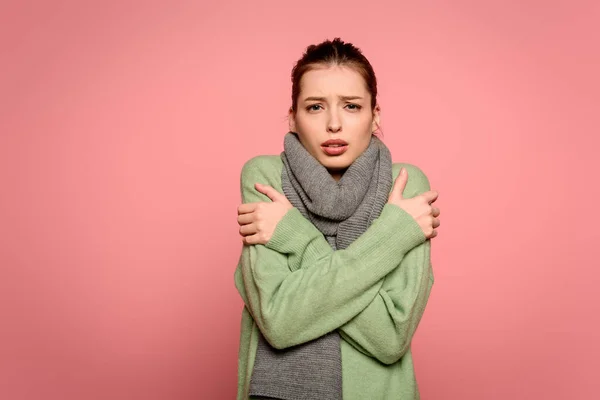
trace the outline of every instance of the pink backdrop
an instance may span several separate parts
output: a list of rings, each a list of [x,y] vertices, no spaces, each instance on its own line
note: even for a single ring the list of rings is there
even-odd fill
[[[427,311],[412,346],[423,399],[589,399],[597,397],[600,352],[598,342],[598,213],[600,53],[600,3],[577,1],[294,2],[271,1],[140,2],[104,1],[3,2],[0,12],[0,267],[0,398],[5,399],[234,399],[241,302],[233,286],[233,273],[241,247],[236,220],[241,165],[253,155],[280,153],[290,99],[290,70],[307,45],[338,36],[362,48],[378,72],[384,138],[396,160],[420,165],[440,194],[442,225],[432,253],[436,281]]]

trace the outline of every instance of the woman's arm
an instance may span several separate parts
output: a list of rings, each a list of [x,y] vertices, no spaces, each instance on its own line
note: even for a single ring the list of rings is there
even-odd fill
[[[430,252],[430,240],[407,252],[400,266],[383,279],[383,284],[377,295],[365,309],[346,324],[339,328],[341,336],[349,343],[362,352],[386,364],[396,363],[406,352],[410,347],[411,341],[424,312],[434,280],[429,256]]]
[[[433,282],[433,274],[430,262],[430,239],[409,251],[402,260],[399,266],[380,281],[377,294],[369,304],[351,320],[339,328],[342,337],[360,351],[387,364],[393,363],[400,359],[409,347],[414,333],[423,314]],[[277,251],[287,254],[291,270],[313,267],[317,259],[333,252],[323,236],[310,242],[302,242],[303,234],[317,229],[311,224],[297,224],[296,229],[297,234],[294,238],[294,247],[286,246],[287,242],[281,240],[276,234],[267,245]],[[413,166],[407,165],[410,179],[405,190],[409,197],[413,197],[430,189],[428,180],[421,170]]]
[[[273,238],[265,245],[243,246],[238,270],[236,274],[236,285],[255,321],[266,339],[276,348],[285,348],[315,339],[347,323],[372,302],[382,285],[381,279],[396,268],[408,251],[427,240],[421,229],[411,216],[399,207],[387,203],[378,219],[374,221],[370,228],[347,248],[333,252],[319,231],[303,217],[297,209],[291,209],[278,224]],[[264,165],[259,158],[254,158],[243,166],[241,181],[243,202],[270,201],[267,197],[256,191],[253,186],[255,182],[268,180],[263,171]],[[310,266],[292,271],[289,266],[289,253],[300,254],[300,258],[309,258],[313,261]],[[274,250],[281,245],[284,252]],[[303,240],[297,240],[299,234]]]
[[[402,260],[399,266],[384,278],[382,286],[377,295],[365,309],[350,321],[339,329],[341,336],[349,343],[362,352],[373,357],[386,364],[396,363],[406,352],[409,348],[414,334],[423,315],[434,280],[430,258],[431,240],[430,239],[410,250]],[[412,197],[430,190],[430,184],[424,173],[419,169],[413,166],[406,166],[413,185],[407,186]]]
[[[378,359],[381,363],[390,364],[399,360],[408,349],[424,311],[434,279],[430,261],[430,240],[409,251],[402,260],[399,267],[395,269],[375,285],[377,292],[372,301],[352,319],[338,328],[342,338],[358,350],[369,356]],[[313,262],[312,257],[319,257],[317,248],[309,246],[301,253],[289,255],[288,261],[294,258],[298,261],[290,263],[290,267],[297,269],[317,266],[318,262]],[[242,265],[240,261],[235,273],[236,286],[245,303],[248,303],[242,275]],[[325,241],[326,246],[319,247],[323,253],[334,252]]]

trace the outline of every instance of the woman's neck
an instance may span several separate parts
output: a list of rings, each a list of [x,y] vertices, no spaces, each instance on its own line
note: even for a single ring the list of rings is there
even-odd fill
[[[333,178],[334,180],[339,181],[343,175],[346,170],[329,170],[329,172]]]

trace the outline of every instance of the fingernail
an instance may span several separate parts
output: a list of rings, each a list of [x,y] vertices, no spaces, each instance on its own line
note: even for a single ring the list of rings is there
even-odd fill
[[[400,174],[404,174],[405,170],[403,166],[400,171]]]

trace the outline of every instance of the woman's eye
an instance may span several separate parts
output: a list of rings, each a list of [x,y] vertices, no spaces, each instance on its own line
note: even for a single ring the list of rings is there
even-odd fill
[[[314,104],[307,107],[308,112],[309,111],[318,111],[320,107],[321,108],[322,108],[320,104]],[[347,108],[348,106],[350,110],[359,110],[363,107],[362,106],[355,104],[347,104]]]

